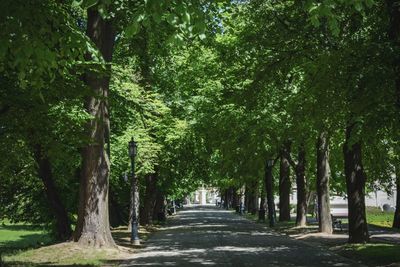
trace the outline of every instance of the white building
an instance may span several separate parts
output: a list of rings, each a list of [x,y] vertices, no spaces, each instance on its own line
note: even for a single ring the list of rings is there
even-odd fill
[[[211,204],[215,204],[218,199],[219,199],[218,195],[218,191],[214,188],[207,188],[203,186],[202,186],[194,192],[194,197],[191,199],[193,204],[198,204],[202,205]]]

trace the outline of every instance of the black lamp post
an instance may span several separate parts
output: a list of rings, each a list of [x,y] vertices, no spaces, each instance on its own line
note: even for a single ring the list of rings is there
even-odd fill
[[[132,138],[130,142],[129,143],[129,155],[131,160],[132,184],[131,191],[132,189],[132,210],[131,231],[131,243],[135,245],[140,245],[140,241],[138,233],[138,219],[136,205],[137,185],[137,181],[135,173],[135,158],[137,154],[137,145],[133,138]]]

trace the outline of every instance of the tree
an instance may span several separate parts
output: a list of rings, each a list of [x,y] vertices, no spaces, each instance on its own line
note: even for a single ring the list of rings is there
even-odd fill
[[[350,122],[346,129],[346,141],[343,147],[346,181],[348,198],[349,222],[349,243],[359,243],[368,242],[369,238],[368,231],[365,208],[365,191],[366,177],[362,163],[362,154],[360,141],[354,141],[354,133],[357,126],[357,122]]]
[[[329,138],[327,132],[323,132],[319,135],[316,146],[317,150],[317,199],[318,211],[319,231],[324,233],[331,234],[333,231],[331,214],[330,209],[330,190],[329,183],[331,172],[330,174],[329,157]]]
[[[290,163],[286,157],[290,152],[291,143],[287,141],[284,145],[280,154],[280,166],[279,189],[279,221],[290,221],[290,194],[291,190],[290,171]]]

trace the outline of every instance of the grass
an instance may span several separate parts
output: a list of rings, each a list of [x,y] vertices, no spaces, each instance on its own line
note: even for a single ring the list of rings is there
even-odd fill
[[[387,228],[391,228],[392,226],[394,216],[394,212],[389,212],[381,211],[381,209],[376,207],[367,207],[366,210],[367,223],[375,226]],[[246,213],[244,216],[249,219],[257,221],[258,219],[258,215],[253,215]],[[277,226],[278,228],[281,226],[285,228],[288,226],[284,222],[282,226],[281,224],[283,223],[277,222]],[[347,223],[347,219],[342,219],[343,223]],[[311,215],[307,215],[307,217],[312,217]]]
[[[100,266],[104,265],[111,266],[117,265],[131,256],[135,247],[130,244],[130,233],[126,227],[119,227],[112,230],[113,237],[118,246],[118,249],[98,249],[84,248],[73,242],[67,242],[47,246],[54,242],[49,234],[36,226],[18,224],[14,225],[8,223],[0,227],[0,247],[3,252],[3,259],[7,266],[41,266],[45,265],[78,266]],[[150,234],[158,229],[155,225],[150,227],[141,227],[139,233],[142,241],[147,240]]]
[[[44,230],[41,226],[26,224],[12,224],[7,221],[2,221],[0,224],[0,251],[3,255],[9,253],[30,248],[35,248],[53,243],[54,241],[48,231]]]
[[[388,244],[369,244],[362,244],[356,245],[348,244],[334,249],[343,256],[350,258],[354,260],[361,261],[366,264],[370,266],[385,266],[396,262],[400,262],[400,245]]]
[[[386,212],[382,211],[378,208],[372,207],[367,207],[366,213],[367,217],[367,221],[369,224],[381,227],[391,228],[392,226],[394,216],[394,212]]]
[[[4,260],[8,266],[43,266],[47,265],[76,266],[98,266],[106,264],[110,265],[117,264],[118,261],[126,257],[126,255],[117,249],[93,249],[80,247],[77,243],[70,242],[47,246],[36,249],[32,249],[24,251],[11,255],[5,256]]]

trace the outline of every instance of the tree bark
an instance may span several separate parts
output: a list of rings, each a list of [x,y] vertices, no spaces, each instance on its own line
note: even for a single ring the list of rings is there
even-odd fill
[[[275,207],[273,191],[274,191],[273,175],[272,173],[273,167],[268,166],[267,162],[265,169],[265,189],[267,200],[268,218],[269,222],[269,226],[272,227],[275,225]]]
[[[237,189],[236,188],[232,188],[233,190],[233,196],[232,203],[232,207],[235,208],[238,206],[239,206],[239,196],[237,192]]]
[[[307,214],[314,214],[315,211],[312,206],[314,204],[317,202],[317,191],[307,190]]]
[[[290,164],[286,156],[290,153],[291,143],[287,141],[282,149],[282,152],[280,156],[280,168],[279,191],[279,221],[290,221],[291,217],[290,216],[290,192],[291,188],[290,173]]]
[[[388,32],[389,38],[398,51],[400,48],[400,0],[386,0],[389,16],[389,28]],[[398,118],[400,118],[400,56],[397,55],[397,57],[394,57],[393,63],[393,67],[396,74],[395,82],[396,106],[398,113]],[[393,228],[400,228],[400,195],[399,197],[400,188],[399,183],[400,185],[399,177],[400,173],[397,167],[396,170],[396,186],[397,190],[396,201],[396,207],[395,216],[393,222]],[[399,136],[396,137],[399,139]]]
[[[385,0],[388,8],[389,18],[389,28],[388,32],[389,38],[393,44],[397,49],[400,49],[400,0]],[[398,112],[400,113],[400,55],[394,58],[393,66],[397,76],[395,80],[396,96],[396,104]]]
[[[302,226],[302,227],[306,225],[307,205],[307,198],[306,179],[305,175],[306,155],[304,143],[299,146],[298,159],[298,163],[296,166],[296,175],[297,197],[297,203],[296,222],[296,226]]]
[[[258,183],[259,182],[255,181],[251,183],[249,195],[249,212],[253,215],[255,215],[257,213],[258,209]]]
[[[224,191],[222,192],[224,192],[223,196],[224,200],[224,207],[225,209],[229,209],[230,208],[229,201],[229,191],[228,189],[224,189]]]
[[[396,168],[396,206],[393,223],[393,228],[395,228],[400,229],[400,170],[397,166]]]
[[[156,200],[153,212],[153,217],[152,215],[153,221],[165,221],[166,216],[165,201],[165,197],[163,193],[159,190],[156,190]]]
[[[146,186],[144,198],[144,201],[142,209],[140,209],[140,224],[143,225],[147,225],[151,223],[152,216],[155,204],[156,198],[157,173],[152,173],[154,174],[149,174],[145,176]]]
[[[360,140],[354,140],[353,131],[356,125],[355,123],[347,124],[346,131],[346,139],[343,147],[344,157],[344,162],[346,181],[348,201],[349,236],[349,243],[364,243],[369,241],[368,226],[367,226],[365,206],[365,191],[366,177],[362,163],[362,146]]]
[[[109,201],[110,219],[110,223],[111,227],[117,227],[125,223],[126,223],[126,211],[123,207],[122,203],[119,203],[116,194],[112,188],[113,187],[110,187],[109,192]]]
[[[62,202],[55,184],[53,175],[52,168],[50,161],[46,154],[44,153],[41,145],[37,144],[33,149],[34,158],[37,164],[37,169],[38,175],[41,179],[44,185],[45,191],[48,201],[51,210],[55,219],[56,229],[56,237],[58,240],[65,241],[70,239],[72,235],[71,224],[65,207]]]
[[[78,222],[76,230],[75,238],[79,238],[78,243],[84,246],[103,247],[114,247],[115,243],[111,235],[109,223],[108,196],[110,163],[106,148],[106,136],[109,132],[108,95],[110,79],[111,67],[107,65],[107,72],[101,74],[88,71],[85,76],[85,82],[92,91],[92,95],[87,98],[84,105],[86,110],[93,118],[88,122],[87,129],[87,134],[91,141],[87,146],[82,149],[82,173],[80,195],[80,205],[78,215]],[[115,38],[115,34],[110,21],[104,20],[97,10],[97,6],[87,10],[87,35],[97,47],[106,62],[111,62]]]
[[[259,208],[258,204],[259,192],[258,187],[258,183],[255,185],[257,185],[254,192],[252,200],[253,204],[253,208],[251,212],[254,215],[256,215],[258,211]]]
[[[330,176],[329,153],[329,140],[326,132],[320,132],[317,142],[317,197],[318,213],[319,231],[324,233],[331,234],[333,233],[332,220],[330,210],[330,201],[329,184]]]
[[[246,183],[245,187],[244,202],[244,204],[246,212],[249,212],[250,206],[249,208],[250,204],[249,202],[250,196],[250,190],[248,185]]]
[[[265,215],[266,205],[266,201],[265,186],[263,185],[261,189],[260,197],[259,214],[259,221],[265,221]]]
[[[229,186],[228,193],[228,199],[229,207],[231,208],[235,208],[234,203],[234,198],[235,190],[233,186],[231,186],[230,188]]]

